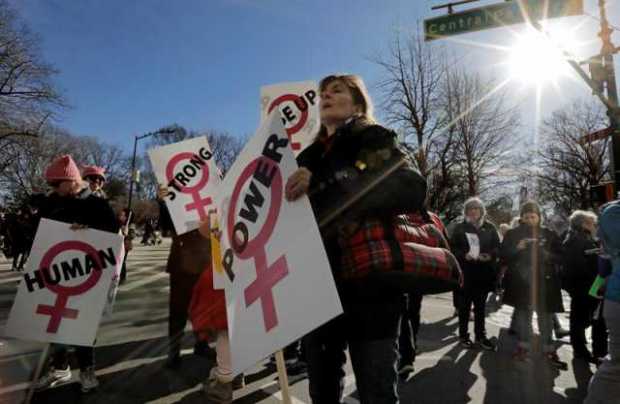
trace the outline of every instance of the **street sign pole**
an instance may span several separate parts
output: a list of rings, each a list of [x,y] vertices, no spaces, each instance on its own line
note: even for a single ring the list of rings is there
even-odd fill
[[[583,0],[514,0],[471,9],[458,13],[450,13],[446,15],[424,20],[424,32],[426,41],[442,38],[449,36],[501,27],[509,25],[527,22],[534,28],[551,39],[540,24],[539,20],[565,16],[580,15],[584,13]],[[563,55],[574,70],[585,82],[599,99],[606,106],[610,124],[611,146],[609,154],[610,160],[610,172],[615,185],[615,198],[620,194],[620,111],[613,56],[620,48],[614,46],[611,39],[612,31],[607,20],[605,0],[599,0],[601,30],[599,34],[603,44],[601,54],[603,74],[602,85],[599,78],[589,76],[574,59],[569,53],[562,49]]]
[[[587,74],[575,60],[566,52],[562,50],[563,54],[567,61],[575,71],[589,86],[593,92],[606,107],[610,123],[611,146],[609,151],[610,165],[610,173],[615,186],[614,197],[617,198],[620,190],[620,110],[618,102],[618,95],[613,56],[618,50],[613,44],[611,38],[612,31],[607,20],[605,0],[599,0],[601,29],[599,36],[602,41],[601,55],[603,62],[603,69],[606,74],[603,79],[605,85],[601,86],[591,78]],[[533,20],[529,23],[536,29],[549,37],[538,21]]]
[[[611,138],[610,163],[610,169],[615,186],[614,198],[616,198],[620,189],[620,113],[614,63],[613,56],[616,50],[611,40],[612,31],[607,20],[605,0],[599,0],[601,30],[599,34],[602,41],[601,55],[603,56],[604,68],[607,73],[606,83],[607,97],[611,105],[608,108],[608,116],[610,120]]]

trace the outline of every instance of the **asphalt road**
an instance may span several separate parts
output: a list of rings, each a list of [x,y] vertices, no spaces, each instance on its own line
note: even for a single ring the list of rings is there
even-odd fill
[[[96,348],[96,371],[101,385],[97,392],[86,395],[79,393],[78,370],[74,371],[72,382],[35,394],[33,403],[203,403],[207,402],[202,391],[202,383],[212,365],[209,359],[193,355],[193,341],[189,327],[184,340],[183,361],[179,370],[171,371],[163,367],[167,351],[168,277],[163,270],[170,242],[157,246],[138,246],[129,256],[127,282],[120,288],[113,315],[101,325]],[[506,306],[488,305],[487,331],[490,336],[498,338],[499,352],[462,349],[457,343],[458,322],[453,313],[451,294],[424,297],[422,312],[422,323],[419,338],[421,352],[416,362],[414,375],[399,386],[402,403],[442,403],[531,404],[581,403],[594,367],[573,360],[568,338],[558,341],[560,357],[570,365],[567,371],[557,371],[542,359],[536,357],[529,363],[515,363],[510,357],[516,341],[506,333],[512,310]],[[0,259],[0,403],[21,403],[44,344],[7,339],[1,336],[17,287],[19,275],[11,271],[8,262]],[[275,369],[267,360],[246,372],[246,387],[235,392],[235,402],[246,404],[255,403],[278,403],[280,398]],[[289,378],[294,403],[309,403],[307,379],[303,375]],[[357,403],[354,378],[349,367],[346,376],[345,403]],[[564,326],[568,326],[568,313],[560,315]]]

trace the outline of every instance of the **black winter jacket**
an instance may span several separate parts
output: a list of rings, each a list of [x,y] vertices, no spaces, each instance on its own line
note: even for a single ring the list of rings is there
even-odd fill
[[[579,295],[586,296],[598,272],[598,254],[586,254],[587,250],[595,249],[599,246],[590,233],[584,230],[570,230],[567,235],[563,243],[563,273],[564,288],[572,295]]]
[[[44,197],[37,198],[37,207],[39,208],[38,217],[45,218],[71,224],[75,223],[87,226],[91,228],[108,232],[115,233],[119,232],[119,226],[113,210],[107,200],[92,195],[84,199],[76,197],[65,197],[52,193]]]
[[[493,290],[497,279],[498,271],[498,266],[497,262],[499,254],[500,244],[499,237],[496,228],[492,223],[485,221],[479,229],[464,220],[454,228],[450,244],[453,253],[459,262],[464,276],[464,288],[470,290],[477,290],[481,292],[487,292]],[[480,253],[490,254],[491,260],[487,262],[475,261],[468,261],[465,258],[470,249],[466,233],[476,234],[480,241]]]
[[[508,267],[505,277],[506,291],[504,297],[504,303],[519,309],[532,309],[545,313],[564,312],[558,267],[561,263],[562,246],[559,237],[550,229],[543,227],[530,227],[521,223],[517,228],[509,230],[506,234],[501,247],[500,255]],[[516,249],[519,241],[524,239],[530,239],[525,249],[521,250]],[[536,285],[536,291],[531,289]]]
[[[367,221],[373,219],[381,219],[389,228],[395,215],[418,212],[428,215],[423,207],[426,194],[426,181],[415,169],[408,155],[399,147],[395,133],[379,125],[372,125],[358,118],[338,129],[336,133],[324,140],[318,139],[305,149],[297,158],[299,166],[307,168],[312,174],[309,190],[309,197],[336,280],[338,281],[341,255],[339,240],[349,237]]]

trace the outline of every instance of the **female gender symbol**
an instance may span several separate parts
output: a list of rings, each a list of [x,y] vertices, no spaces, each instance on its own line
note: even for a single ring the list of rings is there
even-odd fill
[[[227,219],[227,234],[230,245],[233,245],[235,213],[242,186],[255,172],[259,163],[271,166],[275,165],[274,176],[270,185],[271,191],[270,206],[268,214],[262,228],[254,238],[248,241],[244,250],[239,252],[233,250],[235,255],[241,259],[246,260],[251,258],[255,259],[256,279],[244,290],[246,309],[260,298],[266,332],[278,325],[278,321],[272,289],[279,282],[289,274],[285,256],[280,256],[270,267],[267,263],[267,258],[265,246],[274,230],[282,203],[283,183],[282,176],[278,166],[269,159],[264,157],[259,157],[251,162],[243,171],[239,177],[232,194]]]
[[[268,109],[268,115],[275,108],[285,101],[289,101],[294,102],[296,106],[301,112],[301,116],[297,124],[290,128],[286,129],[287,134],[291,142],[291,146],[293,150],[297,150],[301,149],[301,144],[297,142],[292,142],[292,137],[303,128],[308,118],[309,112],[309,107],[307,103],[305,109],[300,108],[297,103],[301,98],[300,96],[293,94],[284,94],[274,100],[271,104]]]
[[[76,319],[78,315],[78,310],[67,308],[67,303],[70,296],[75,296],[83,294],[95,286],[101,277],[102,264],[99,256],[97,250],[90,245],[79,241],[65,241],[52,246],[43,257],[40,264],[41,269],[49,273],[51,264],[56,256],[65,251],[74,250],[82,251],[95,260],[95,267],[88,278],[82,283],[76,286],[69,287],[60,285],[52,285],[47,283],[46,278],[42,273],[43,281],[48,289],[57,295],[56,301],[53,306],[45,305],[37,305],[36,314],[49,315],[50,319],[47,328],[47,332],[52,333],[57,333],[62,318]]]
[[[205,220],[208,216],[205,207],[211,204],[213,200],[209,197],[205,198],[200,197],[200,192],[208,182],[209,178],[209,173],[208,166],[205,164],[202,168],[202,177],[194,187],[187,187],[180,184],[180,192],[188,194],[192,197],[193,202],[185,205],[185,210],[189,212],[191,210],[197,210],[200,220]],[[178,163],[183,160],[190,160],[198,157],[194,153],[188,152],[181,152],[171,158],[166,167],[166,176],[169,182],[174,181],[174,170]]]

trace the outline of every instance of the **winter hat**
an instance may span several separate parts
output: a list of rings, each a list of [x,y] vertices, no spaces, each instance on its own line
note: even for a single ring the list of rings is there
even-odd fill
[[[481,215],[477,222],[478,223],[472,223],[479,227],[484,222],[486,214],[486,210],[483,203],[481,199],[477,197],[471,197],[464,202],[463,211],[463,215],[467,220],[467,212],[472,209],[479,208]]]
[[[47,182],[51,182],[69,180],[81,181],[81,177],[80,172],[76,164],[70,155],[62,155],[54,160],[47,168],[45,172],[45,178]]]
[[[485,215],[485,208],[483,203],[481,199],[477,197],[472,197],[468,199],[467,199],[464,204],[464,215],[468,210],[476,208],[480,209],[483,216]]]
[[[520,211],[520,216],[522,217],[527,213],[534,213],[541,217],[541,210],[539,205],[536,201],[530,200],[522,204]]]
[[[84,178],[88,177],[89,176],[98,176],[106,180],[105,171],[106,170],[102,167],[97,166],[93,165],[88,165],[83,167],[83,171],[82,174]]]

